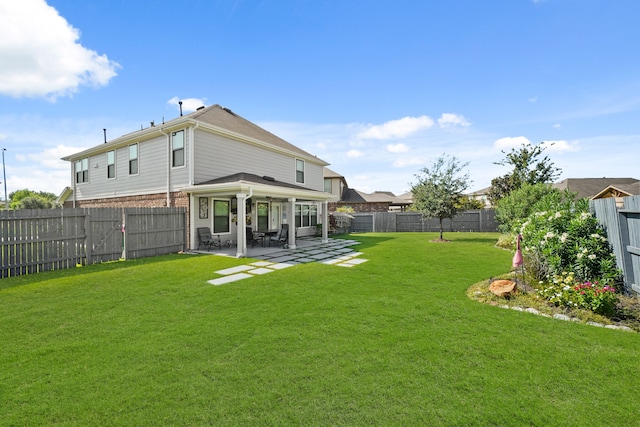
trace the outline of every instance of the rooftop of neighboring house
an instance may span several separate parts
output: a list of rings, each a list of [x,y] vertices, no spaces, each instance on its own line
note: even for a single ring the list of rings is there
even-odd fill
[[[392,206],[407,205],[412,203],[407,200],[394,195],[392,192],[382,191],[376,191],[372,193],[365,193],[348,187],[343,194],[341,202],[350,203],[388,203]]]
[[[556,183],[552,184],[552,187],[562,190],[568,189],[569,191],[577,193],[577,198],[591,198],[601,192],[608,187],[612,186],[621,189],[624,187],[633,190],[640,182],[640,180],[633,178],[568,178]],[[633,194],[638,194],[637,192]]]

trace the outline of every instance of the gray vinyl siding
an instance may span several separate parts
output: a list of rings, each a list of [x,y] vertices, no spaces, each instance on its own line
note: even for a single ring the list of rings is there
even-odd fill
[[[76,184],[76,200],[82,200],[107,197],[121,197],[142,194],[162,193],[167,191],[167,170],[170,170],[170,191],[175,191],[188,184],[189,144],[185,142],[185,167],[170,168],[170,151],[167,144],[167,136],[161,135],[148,140],[138,142],[138,175],[129,175],[129,144],[115,149],[116,155],[116,179],[107,179],[107,152],[101,153],[89,158],[89,183],[83,184]],[[72,178],[74,178],[73,173],[75,162],[71,162],[72,172]]]
[[[206,131],[196,130],[194,183],[196,184],[241,172],[255,174],[261,176],[270,176],[281,182],[295,184],[295,157],[273,151],[242,142],[228,139]],[[323,191],[323,167],[305,160],[305,182],[302,186],[319,191]]]

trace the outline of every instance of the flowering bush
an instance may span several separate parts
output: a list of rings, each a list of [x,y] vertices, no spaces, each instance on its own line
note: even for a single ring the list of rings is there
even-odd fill
[[[614,288],[606,285],[602,286],[597,282],[577,282],[574,277],[573,273],[562,272],[562,274],[552,276],[548,282],[541,281],[538,291],[539,295],[553,303],[557,306],[563,306],[569,308],[581,308],[590,310],[600,315],[610,316],[615,313],[618,297]]]
[[[542,280],[549,276],[559,276],[565,271],[573,272],[576,279],[582,282],[592,282],[597,280],[608,285],[616,285],[620,280],[621,274],[616,265],[614,256],[606,237],[606,232],[589,211],[587,199],[574,200],[566,195],[553,193],[546,196],[536,204],[536,211],[514,232],[520,232],[523,236],[525,264],[528,259],[536,262],[526,264],[527,269],[537,280]]]

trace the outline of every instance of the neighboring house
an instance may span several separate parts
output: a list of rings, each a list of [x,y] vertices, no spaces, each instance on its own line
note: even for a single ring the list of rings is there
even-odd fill
[[[552,187],[562,190],[568,190],[577,194],[577,198],[587,198],[591,199],[600,194],[599,198],[612,196],[606,196],[607,192],[605,190],[610,187],[621,189],[626,189],[633,192],[640,180],[633,178],[567,178],[558,183],[552,184]]]
[[[325,192],[329,192],[339,198],[337,201],[329,203],[329,209],[332,213],[340,207],[349,206],[356,212],[373,212],[404,211],[412,202],[408,199],[395,196],[392,192],[378,191],[371,193],[365,193],[348,187],[346,180],[343,176],[325,167],[324,170]]]
[[[145,207],[184,206],[188,210],[189,248],[194,249],[198,247],[197,227],[208,227],[223,240],[237,241],[237,256],[246,256],[246,226],[259,230],[273,230],[287,224],[297,232],[289,232],[289,246],[295,248],[295,237],[316,233],[316,224],[322,224],[323,241],[328,241],[328,202],[336,198],[324,190],[323,169],[327,163],[250,122],[226,108],[214,105],[160,124],[128,134],[64,158],[71,163],[72,186],[61,195],[65,207]]]
[[[481,189],[467,195],[470,199],[474,200],[478,200],[482,202],[484,204],[484,208],[491,208],[492,206],[489,196],[489,194],[491,187],[488,187]]]
[[[336,200],[340,200],[345,190],[347,190],[348,186],[345,178],[337,173],[326,167],[323,169],[324,181],[324,191],[331,194],[336,197]]]
[[[616,206],[621,209],[624,205],[623,197],[627,197],[631,196],[640,195],[640,181],[634,183],[630,184],[624,184],[610,185],[594,196],[590,199],[595,199],[608,198],[613,197],[616,201]]]

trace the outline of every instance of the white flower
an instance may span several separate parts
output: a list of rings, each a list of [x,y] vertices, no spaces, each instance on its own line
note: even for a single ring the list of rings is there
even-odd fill
[[[592,217],[591,213],[587,212],[582,212],[580,216],[580,220],[584,220]]]
[[[583,253],[578,253],[577,256],[578,259],[580,259],[584,256]]]
[[[565,285],[563,288],[564,291],[566,291],[570,289],[570,286]]]
[[[562,243],[565,243],[568,237],[568,232],[567,234],[566,232],[561,235],[560,239]]]
[[[545,211],[541,212],[537,212],[533,215],[538,216],[544,216],[548,213]]]
[[[559,218],[563,215],[562,214],[559,210],[557,213],[556,211],[555,218]]]
[[[551,238],[555,237],[555,233],[551,232],[547,232],[544,237],[545,240]]]
[[[589,257],[588,258],[592,260],[596,258],[596,255],[595,254],[591,254],[587,256]]]

